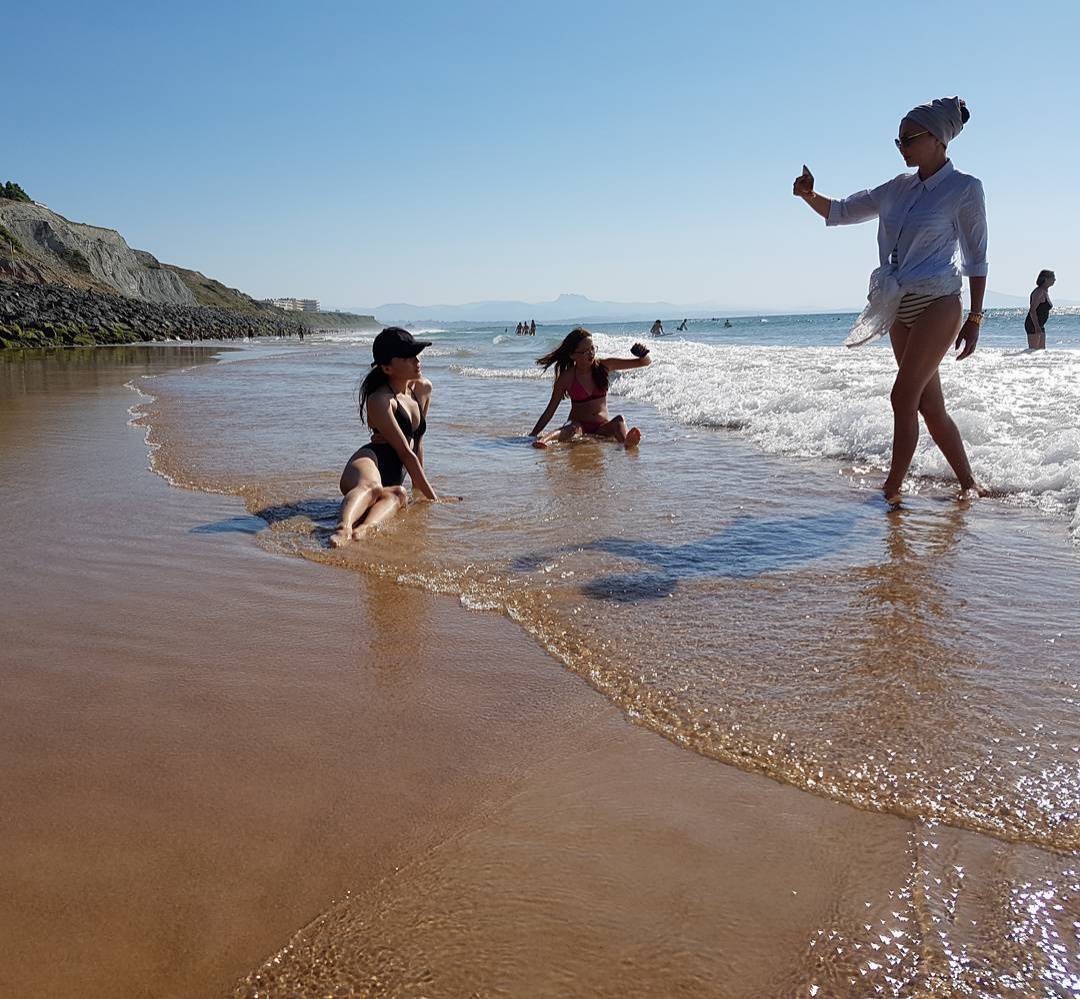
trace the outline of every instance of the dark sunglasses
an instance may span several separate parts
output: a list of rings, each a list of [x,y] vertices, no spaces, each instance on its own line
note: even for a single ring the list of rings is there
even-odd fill
[[[914,142],[914,140],[924,135],[930,134],[929,132],[924,130],[924,131],[904,136],[894,139],[894,143],[898,149],[906,148]]]

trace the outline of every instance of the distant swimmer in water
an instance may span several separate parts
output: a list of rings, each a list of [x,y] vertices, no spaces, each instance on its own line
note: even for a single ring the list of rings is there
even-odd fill
[[[536,332],[536,324],[535,319],[531,319],[529,326],[529,336],[535,336]]]
[[[642,437],[637,427],[629,428],[621,415],[609,418],[607,408],[607,397],[611,371],[646,367],[651,363],[648,348],[637,342],[630,350],[635,356],[631,358],[597,358],[590,331],[580,326],[570,332],[556,349],[539,358],[536,363],[546,370],[554,365],[556,376],[549,404],[529,435],[535,438],[534,446],[544,448],[554,439],[566,441],[581,433],[613,438],[629,448],[637,445]],[[562,401],[567,395],[571,400],[570,421],[558,430],[541,437],[541,433],[555,415]]]
[[[725,319],[724,324],[724,328],[732,328],[733,324],[731,323],[730,319]]]
[[[1044,350],[1046,345],[1045,340],[1045,326],[1053,306],[1048,296],[1048,291],[1056,282],[1055,272],[1043,269],[1038,275],[1037,284],[1030,297],[1029,311],[1025,318],[1025,327],[1029,350]]]
[[[652,325],[650,331],[650,335],[655,336],[665,335],[663,325],[660,319],[656,319]]]
[[[962,99],[948,96],[914,108],[901,119],[895,144],[913,173],[904,173],[879,186],[836,201],[814,191],[814,178],[806,166],[794,182],[793,194],[801,198],[830,225],[854,224],[878,217],[879,267],[871,274],[869,302],[844,343],[854,347],[888,332],[899,369],[890,394],[894,425],[891,465],[881,490],[890,506],[900,504],[902,485],[918,443],[920,413],[932,437],[959,480],[962,498],[979,492],[958,428],[946,411],[938,367],[954,343],[961,361],[975,352],[981,325],[987,270],[987,229],[983,186],[977,178],[957,171],[947,155],[947,145],[959,134],[970,116]],[[961,274],[968,277],[972,308],[966,320],[961,321]],[[962,268],[953,263],[958,244]]]
[[[398,327],[390,327],[381,331],[373,343],[373,363],[360,388],[360,414],[373,431],[371,441],[357,450],[348,461],[340,480],[340,488],[343,495],[338,526],[328,541],[333,548],[361,538],[407,505],[408,497],[402,483],[407,471],[415,489],[432,501],[439,499],[423,471],[423,441],[432,385],[420,375],[419,353],[432,342],[415,340],[410,332]]]
[[[688,321],[685,317],[676,329],[676,331],[686,331]]]

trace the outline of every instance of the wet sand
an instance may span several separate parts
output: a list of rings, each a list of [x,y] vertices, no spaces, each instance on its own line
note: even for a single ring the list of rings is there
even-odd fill
[[[126,423],[135,397],[123,384],[141,372],[208,361],[211,349],[166,347],[62,352],[49,358],[0,359],[0,493],[7,520],[0,664],[0,885],[0,994],[37,996],[538,995],[762,996],[895,994],[1052,995],[1075,969],[1077,906],[1069,857],[972,833],[854,809],[693,754],[637,726],[502,617],[467,612],[452,599],[269,553],[253,542],[264,525],[235,498],[180,490],[148,471],[143,431]]]

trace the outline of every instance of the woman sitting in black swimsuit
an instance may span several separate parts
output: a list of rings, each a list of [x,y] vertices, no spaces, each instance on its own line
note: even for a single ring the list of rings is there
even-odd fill
[[[340,487],[343,497],[338,527],[329,540],[331,546],[338,547],[362,537],[407,504],[408,496],[402,484],[406,470],[414,486],[430,500],[438,499],[423,470],[423,438],[432,385],[420,375],[419,353],[432,342],[415,340],[409,331],[396,327],[383,329],[373,343],[373,363],[360,388],[360,413],[372,430],[372,439],[353,454],[342,473]]]

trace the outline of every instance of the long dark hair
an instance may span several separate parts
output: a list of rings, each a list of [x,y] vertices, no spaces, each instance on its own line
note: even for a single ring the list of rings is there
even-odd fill
[[[369,396],[379,389],[389,385],[389,378],[380,365],[372,361],[371,368],[362,380],[359,391],[359,410],[361,421],[366,423],[365,414],[366,405]]]
[[[575,327],[554,350],[538,358],[535,363],[545,370],[554,365],[557,377],[576,365],[571,355],[584,339],[591,339],[591,333],[585,327]],[[609,388],[610,375],[606,367],[594,359],[591,370],[593,380],[598,390],[605,391]]]

